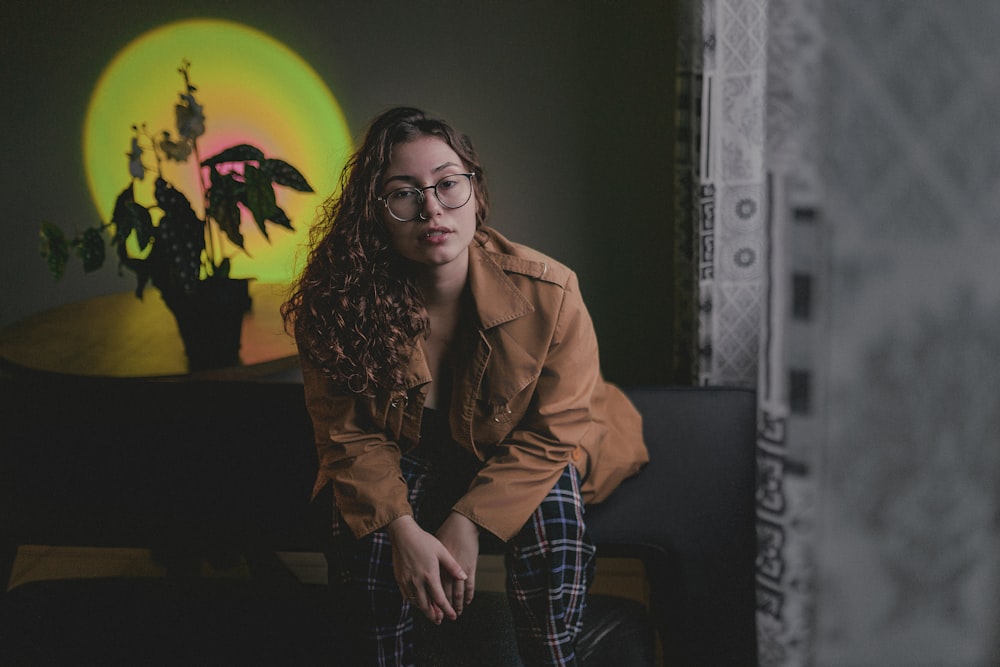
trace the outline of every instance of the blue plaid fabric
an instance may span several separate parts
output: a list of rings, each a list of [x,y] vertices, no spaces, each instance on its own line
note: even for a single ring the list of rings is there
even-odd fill
[[[574,643],[581,629],[587,588],[593,577],[595,548],[586,534],[578,475],[575,468],[569,464],[554,487],[517,536],[509,542],[505,560],[507,571],[507,595],[514,620],[519,652],[526,666],[576,666]],[[350,641],[361,665],[388,667],[409,667],[413,665],[413,610],[400,593],[394,577],[389,539],[384,529],[357,540],[335,510],[333,525],[333,549],[327,554],[331,585],[335,587]],[[403,456],[400,467],[409,487],[409,499],[417,521],[426,530],[434,532],[463,493],[481,464],[461,448],[422,447]]]
[[[515,625],[519,651],[526,666],[577,665],[574,651],[575,641],[582,628],[587,589],[594,576],[595,548],[585,532],[584,510],[576,467],[568,465],[557,483],[515,538],[511,540],[505,559],[507,574],[507,595]]]

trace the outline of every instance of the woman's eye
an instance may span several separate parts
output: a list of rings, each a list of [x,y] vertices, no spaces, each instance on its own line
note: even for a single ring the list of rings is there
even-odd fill
[[[417,191],[412,189],[400,189],[402,190],[397,190],[390,194],[389,198],[395,201],[399,201],[401,202],[417,196]]]
[[[458,179],[449,178],[438,182],[437,188],[443,190],[447,190],[452,188],[458,185]]]

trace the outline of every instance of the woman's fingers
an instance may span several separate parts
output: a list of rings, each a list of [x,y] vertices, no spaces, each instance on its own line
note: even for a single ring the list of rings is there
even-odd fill
[[[410,604],[421,612],[432,622],[439,625],[443,620],[445,613],[443,610],[431,602],[431,596],[419,588],[403,594],[404,599]]]
[[[456,581],[448,577],[442,577],[442,587],[446,598],[450,603],[457,616],[461,614],[461,608],[455,604]]]
[[[461,615],[464,610],[465,604],[465,581],[461,580],[455,580],[450,588],[450,601],[457,615]]]
[[[465,582],[464,591],[464,606],[470,605],[474,597],[476,585],[475,578],[475,569],[469,575]]]
[[[446,595],[443,587],[440,582],[440,578],[437,578],[436,585],[431,587],[429,601],[432,607],[435,607],[438,613],[434,619],[429,616],[433,622],[440,623],[445,617],[451,620],[457,620],[457,614],[449,599]]]
[[[459,563],[436,537],[422,530],[410,516],[404,516],[392,522],[388,528],[393,551],[393,566],[397,582],[404,597],[434,623],[441,623],[445,617],[454,620],[458,617],[453,602],[455,598],[455,583],[467,579],[466,574]],[[463,602],[465,593],[463,587],[460,595]]]
[[[452,512],[442,525],[437,534],[438,538],[452,557],[452,566],[442,569],[442,578],[446,580],[453,577],[453,584],[451,588],[451,602],[457,613],[461,613],[473,599],[475,588],[475,578],[479,548],[479,529],[472,521],[460,514]]]

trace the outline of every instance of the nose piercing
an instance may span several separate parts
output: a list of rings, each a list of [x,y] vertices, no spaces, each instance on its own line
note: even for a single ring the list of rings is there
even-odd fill
[[[427,216],[426,218],[421,210],[418,214],[420,220],[422,221],[426,221],[428,220]]]

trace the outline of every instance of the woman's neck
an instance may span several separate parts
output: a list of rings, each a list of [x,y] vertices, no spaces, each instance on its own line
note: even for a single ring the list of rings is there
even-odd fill
[[[429,271],[417,273],[416,283],[424,302],[424,306],[429,310],[449,309],[458,305],[465,287],[468,271],[467,270],[459,272],[453,271],[449,272]]]
[[[417,284],[422,294],[426,314],[430,330],[423,342],[424,351],[432,380],[429,392],[426,397],[425,407],[442,408],[449,404],[456,351],[455,344],[463,308],[463,296],[465,292],[465,277],[455,274],[427,273],[418,277]]]

